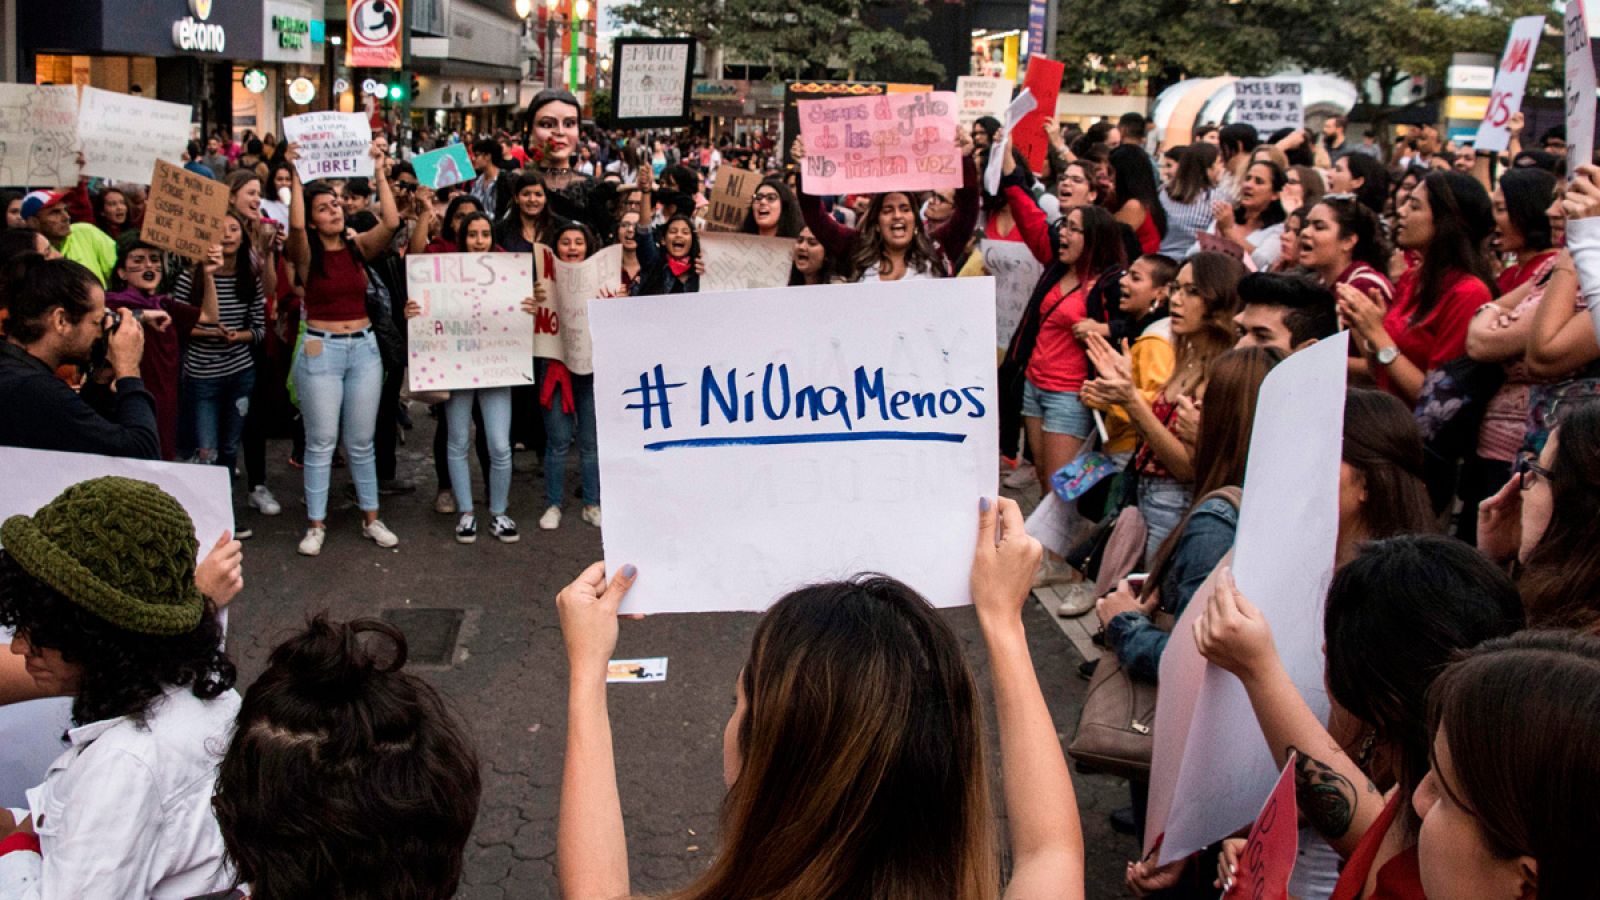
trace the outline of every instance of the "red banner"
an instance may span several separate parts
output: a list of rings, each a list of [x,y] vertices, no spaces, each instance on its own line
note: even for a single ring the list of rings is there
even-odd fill
[[[1045,118],[1055,118],[1058,97],[1064,73],[1064,64],[1035,54],[1029,58],[1024,79],[1024,87],[1030,91],[1037,102],[1036,108],[1023,117],[1014,128],[1011,137],[1012,144],[1022,151],[1034,173],[1042,171],[1046,160],[1048,140],[1043,129]]]
[[[1298,851],[1298,819],[1293,772],[1295,756],[1292,752],[1278,781],[1251,830],[1246,846],[1238,859],[1234,879],[1221,900],[1287,900],[1287,889]]]
[[[403,65],[401,35],[404,28],[403,0],[347,0],[346,66],[353,68],[384,68],[399,69]]]

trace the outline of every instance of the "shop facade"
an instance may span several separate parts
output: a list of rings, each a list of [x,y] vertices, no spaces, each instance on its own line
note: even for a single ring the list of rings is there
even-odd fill
[[[462,1],[450,4],[445,37],[411,37],[409,58],[413,75],[409,104],[411,129],[416,132],[437,135],[459,134],[464,139],[501,130],[517,131],[523,56],[522,22]]]

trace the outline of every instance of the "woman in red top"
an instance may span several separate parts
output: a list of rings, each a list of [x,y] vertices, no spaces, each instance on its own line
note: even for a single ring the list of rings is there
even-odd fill
[[[1148,156],[1138,146],[1120,145],[1110,150],[1108,160],[1114,176],[1114,189],[1112,201],[1116,219],[1134,230],[1143,254],[1158,253],[1167,229],[1166,215]]]
[[[346,236],[344,212],[333,189],[321,181],[304,188],[296,172],[293,181],[286,255],[305,289],[304,310],[306,329],[292,370],[306,432],[304,471],[308,529],[297,550],[304,556],[318,556],[326,536],[325,518],[333,452],[342,434],[363,520],[362,535],[386,549],[398,545],[398,538],[380,521],[374,437],[383,378],[383,362],[366,303],[369,277],[364,263],[386,251],[401,221],[386,174],[385,150],[375,141],[368,151],[374,163],[379,202],[379,225],[351,239]],[[286,157],[291,164],[298,156],[298,145],[290,144]]]
[[[1034,346],[1026,366],[1022,413],[1027,442],[1036,454],[1036,472],[1042,489],[1048,491],[1050,476],[1074,458],[1093,428],[1093,418],[1077,395],[1090,370],[1086,351],[1073,332],[1073,326],[1086,317],[1088,292],[1106,273],[1118,270],[1125,262],[1114,218],[1100,207],[1082,206],[1071,208],[1061,222],[1058,262],[1043,274],[1039,287],[1046,289],[1037,302],[1038,323]]]
[[[1365,544],[1357,557],[1337,570],[1327,592],[1324,619],[1327,692],[1334,704],[1359,726],[1362,737],[1341,747],[1302,696],[1273,645],[1271,629],[1263,613],[1238,592],[1230,572],[1223,572],[1205,609],[1193,626],[1197,649],[1208,660],[1240,678],[1277,765],[1286,765],[1293,753],[1299,809],[1306,820],[1346,861],[1332,900],[1423,900],[1417,853],[1419,821],[1407,802],[1432,768],[1427,699],[1431,682],[1456,655],[1490,639],[1509,635],[1523,626],[1523,612],[1516,588],[1498,567],[1460,541],[1437,535],[1404,535]]]
[[[1433,172],[1400,202],[1396,238],[1399,248],[1419,254],[1421,262],[1406,271],[1397,286],[1395,302],[1386,310],[1371,291],[1363,293],[1343,284],[1338,288],[1340,314],[1359,342],[1379,386],[1414,406],[1429,372],[1466,354],[1466,335],[1473,313],[1493,299],[1491,286],[1495,281],[1485,249],[1493,224],[1492,206],[1487,191],[1473,177],[1455,172]]]

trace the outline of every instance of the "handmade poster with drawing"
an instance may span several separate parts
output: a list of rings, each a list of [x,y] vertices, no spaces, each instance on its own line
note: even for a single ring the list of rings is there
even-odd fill
[[[78,140],[77,90],[71,85],[38,85],[3,83],[0,87],[0,185],[19,187],[61,187],[75,184],[79,177],[76,159]]]

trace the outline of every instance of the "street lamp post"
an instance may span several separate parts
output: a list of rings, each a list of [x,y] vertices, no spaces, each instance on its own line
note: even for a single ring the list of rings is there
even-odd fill
[[[556,15],[560,0],[546,0],[547,8],[547,31],[545,49],[546,49],[545,84],[547,88],[552,87],[555,72],[554,63],[557,30]]]
[[[587,15],[588,0],[573,0],[571,8],[570,30],[571,34],[570,43],[569,69],[568,86],[570,92],[576,95],[578,82],[580,23]]]

